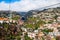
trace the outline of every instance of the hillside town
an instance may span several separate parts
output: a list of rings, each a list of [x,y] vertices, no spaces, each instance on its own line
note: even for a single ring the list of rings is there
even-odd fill
[[[60,40],[60,7],[56,7],[58,8],[50,8],[39,11],[38,10],[34,10],[27,12],[27,14],[23,16],[20,15],[19,12],[11,11],[0,11],[0,40]]]

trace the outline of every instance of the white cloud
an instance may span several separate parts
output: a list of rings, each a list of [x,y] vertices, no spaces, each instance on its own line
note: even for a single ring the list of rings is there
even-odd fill
[[[8,10],[9,9],[13,11],[27,11],[31,10],[36,9],[47,6],[58,3],[60,3],[60,0],[22,0],[18,2],[16,2],[9,4],[10,5],[10,9],[9,7],[7,3],[3,2],[0,3],[0,10]]]
[[[3,2],[1,2],[0,5],[0,10],[9,10],[9,5]]]

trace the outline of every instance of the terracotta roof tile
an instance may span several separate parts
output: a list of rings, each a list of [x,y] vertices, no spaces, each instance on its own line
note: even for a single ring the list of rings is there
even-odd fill
[[[8,18],[1,18],[0,16],[0,20],[8,20]]]

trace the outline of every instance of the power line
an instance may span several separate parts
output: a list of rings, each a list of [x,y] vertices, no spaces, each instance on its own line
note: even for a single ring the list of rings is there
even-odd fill
[[[60,3],[56,3],[58,4],[55,4],[43,7],[42,7],[38,9],[43,9],[51,7],[57,5],[59,5]]]

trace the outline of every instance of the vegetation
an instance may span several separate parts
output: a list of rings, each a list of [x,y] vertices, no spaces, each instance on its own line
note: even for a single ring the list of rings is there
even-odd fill
[[[17,28],[15,24],[11,24],[3,23],[4,24],[0,24],[0,40],[4,40],[2,39],[7,40],[16,40],[14,39],[20,40],[21,39],[20,34],[21,36],[20,31],[17,31]]]
[[[20,19],[20,15],[19,17],[18,15],[14,17],[11,19],[16,20]]]
[[[25,36],[25,40],[34,40],[32,39],[29,37],[28,37],[27,33]]]
[[[41,31],[47,34],[50,32],[54,32],[52,31],[54,30],[50,29],[46,28],[48,29],[44,29]]]
[[[26,23],[25,22],[25,27],[34,29],[38,29],[40,26],[41,25],[45,24],[44,20],[43,22],[38,16],[38,18],[32,17],[30,19],[29,17]]]
[[[54,18],[56,21],[57,23],[57,19],[58,15],[55,15]]]

